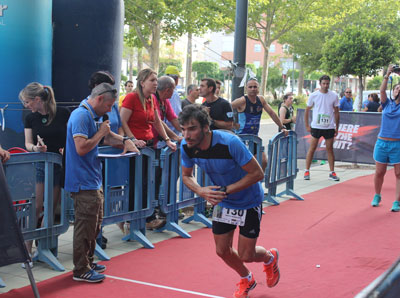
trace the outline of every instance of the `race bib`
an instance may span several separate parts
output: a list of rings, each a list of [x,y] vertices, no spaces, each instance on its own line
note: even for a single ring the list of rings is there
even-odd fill
[[[212,216],[213,221],[216,221],[234,225],[243,226],[244,226],[246,217],[247,210],[242,210],[226,208],[225,208],[218,205],[214,207],[213,212],[213,218]]]
[[[317,124],[321,126],[329,126],[330,122],[330,115],[324,114],[318,114]]]

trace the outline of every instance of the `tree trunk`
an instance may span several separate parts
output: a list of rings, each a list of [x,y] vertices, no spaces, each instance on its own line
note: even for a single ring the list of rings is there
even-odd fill
[[[267,81],[268,77],[269,63],[269,44],[267,49],[266,47],[264,50],[263,65],[262,75],[261,86],[261,95],[263,95],[263,97],[266,93]]]
[[[134,47],[130,48],[129,61],[129,65],[128,78],[131,82],[133,78],[133,70],[134,54],[134,48],[132,48]]]
[[[304,71],[301,64],[299,64],[300,68],[299,72],[298,85],[298,95],[302,95],[303,88],[304,82]]]
[[[185,86],[186,86],[185,90],[187,90],[187,88],[192,82],[192,40],[192,33],[188,33],[187,53],[186,62],[186,71]]]
[[[152,69],[156,72],[158,72],[159,68],[159,53],[160,41],[160,37],[161,29],[159,24],[153,27],[152,34],[151,48],[150,55],[150,65]]]
[[[143,48],[138,48],[137,51],[137,68],[138,72],[142,70],[143,68]]]
[[[362,107],[363,95],[363,79],[362,75],[359,75],[359,99],[360,99],[358,103],[358,111],[361,111]]]

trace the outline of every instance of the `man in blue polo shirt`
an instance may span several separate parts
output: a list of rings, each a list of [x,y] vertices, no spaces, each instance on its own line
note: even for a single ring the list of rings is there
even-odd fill
[[[96,282],[102,281],[105,277],[101,272],[105,271],[105,266],[92,262],[96,243],[95,240],[100,230],[103,216],[103,206],[104,198],[102,188],[102,172],[100,160],[97,156],[99,143],[104,137],[111,146],[124,147],[124,151],[139,152],[131,140],[111,132],[109,120],[98,123],[100,117],[110,111],[115,102],[117,90],[107,83],[101,83],[94,88],[88,100],[82,102],[80,106],[72,112],[67,125],[66,156],[66,167],[65,190],[70,192],[74,202],[75,216],[73,242],[73,279],[77,281]]]
[[[260,225],[264,192],[259,181],[264,178],[264,173],[255,158],[237,136],[230,132],[216,130],[210,131],[210,124],[211,120],[205,108],[197,105],[189,105],[178,115],[184,138],[181,144],[182,172],[182,180],[188,188],[206,200],[214,206],[212,227],[217,253],[224,261],[228,265],[240,275],[241,279],[239,287],[235,293],[234,297],[247,297],[249,291],[256,286],[255,278],[243,262],[263,262],[267,278],[267,285],[272,288],[278,283],[280,276],[278,265],[278,250],[274,248],[268,251],[264,248],[256,245],[260,230]],[[205,187],[200,186],[193,175],[193,168],[196,163],[210,178],[214,185]],[[234,231],[238,225],[240,232],[237,251],[232,247]]]
[[[346,88],[344,94],[344,96],[340,99],[339,110],[342,111],[353,111],[353,103],[352,92],[350,88]]]

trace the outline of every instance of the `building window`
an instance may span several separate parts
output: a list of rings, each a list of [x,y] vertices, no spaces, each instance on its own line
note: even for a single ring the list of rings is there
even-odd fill
[[[261,67],[260,66],[260,61],[253,61],[254,66],[257,68]]]
[[[275,63],[274,61],[270,61],[269,63],[269,67],[274,67]]]
[[[275,44],[271,44],[269,50],[270,53],[275,53]]]
[[[283,50],[288,53],[289,51],[290,46],[288,44],[284,44],[283,46]]]
[[[261,52],[261,44],[255,44],[254,47],[254,52]]]

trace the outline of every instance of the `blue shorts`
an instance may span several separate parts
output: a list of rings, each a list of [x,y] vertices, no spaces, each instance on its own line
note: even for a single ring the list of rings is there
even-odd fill
[[[37,163],[36,164],[36,183],[44,183],[45,177],[45,163],[43,162],[39,162]],[[54,179],[53,186],[60,186],[62,185],[61,181],[62,177],[62,169],[60,165],[58,164],[54,164],[54,168],[53,173]]]
[[[400,162],[400,141],[393,141],[383,140],[378,138],[376,143],[375,145],[373,157],[376,162],[384,164],[399,164]]]

